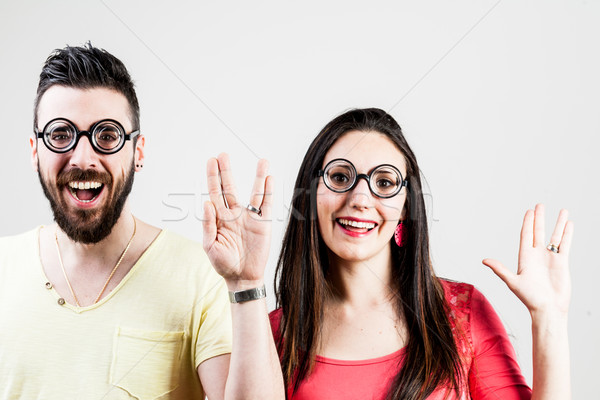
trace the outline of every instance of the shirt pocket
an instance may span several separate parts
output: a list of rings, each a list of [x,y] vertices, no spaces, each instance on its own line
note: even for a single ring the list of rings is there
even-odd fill
[[[179,383],[181,360],[184,337],[184,332],[174,332],[146,331],[122,327],[118,327],[115,336],[109,381],[113,385],[126,391],[132,396],[140,400],[149,400],[156,399],[176,389]]]

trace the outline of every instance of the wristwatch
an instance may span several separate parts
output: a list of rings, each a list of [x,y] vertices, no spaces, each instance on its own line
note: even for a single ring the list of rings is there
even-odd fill
[[[266,297],[266,290],[264,284],[263,286],[256,288],[249,289],[241,291],[229,291],[229,298],[231,303],[240,303],[260,299]]]

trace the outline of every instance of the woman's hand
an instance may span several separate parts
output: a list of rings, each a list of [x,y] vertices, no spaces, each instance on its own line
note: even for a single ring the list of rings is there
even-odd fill
[[[548,249],[544,237],[544,205],[538,204],[534,210],[528,210],[525,215],[521,232],[518,266],[516,274],[509,270],[499,261],[492,259],[484,259],[482,262],[493,270],[506,284],[510,289],[526,306],[532,315],[549,313],[556,315],[566,316],[570,302],[571,286],[568,264],[568,258],[573,232],[573,223],[568,220],[568,213],[565,209],[560,211],[550,242],[559,248],[558,254]]]
[[[259,210],[261,215],[239,204],[228,155],[224,153],[215,158],[211,158],[207,164],[207,176],[210,201],[205,202],[203,224],[203,246],[213,266],[220,275],[224,277],[230,290],[241,290],[261,286],[264,282],[264,271],[269,254],[271,226],[272,186],[272,177],[267,176],[268,164],[266,160],[259,160],[249,204]]]

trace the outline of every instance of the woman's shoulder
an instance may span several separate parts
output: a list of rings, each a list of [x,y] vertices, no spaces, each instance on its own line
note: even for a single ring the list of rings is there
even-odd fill
[[[473,285],[466,283],[449,280],[440,278],[439,280],[443,288],[447,307],[447,313],[453,334],[457,341],[456,343],[466,366],[468,365],[472,357],[473,345],[471,331],[471,304],[473,296],[476,290]]]
[[[478,309],[482,304],[484,305],[488,304],[488,302],[484,295],[474,286],[471,284],[451,280],[444,278],[438,278],[444,290],[445,297],[448,304],[451,308],[467,313],[474,308]]]
[[[277,308],[269,313],[269,317],[271,325],[274,326],[279,326],[282,316],[282,310],[281,308]]]
[[[467,283],[449,280],[441,277],[439,280],[444,290],[445,297],[448,304],[453,308],[460,309],[468,312],[473,294],[476,290],[473,285]]]
[[[269,317],[271,328],[275,341],[277,342],[281,334],[280,333],[280,327],[282,316],[282,310],[281,308],[277,308],[269,313]]]

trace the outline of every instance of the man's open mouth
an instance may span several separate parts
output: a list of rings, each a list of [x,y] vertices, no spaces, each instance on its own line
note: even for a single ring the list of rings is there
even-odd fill
[[[104,184],[94,181],[72,181],[68,183],[68,187],[70,191],[74,198],[83,203],[88,203],[94,200],[102,191]]]

